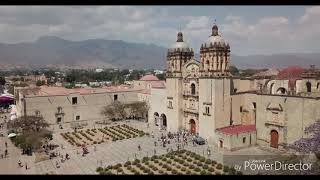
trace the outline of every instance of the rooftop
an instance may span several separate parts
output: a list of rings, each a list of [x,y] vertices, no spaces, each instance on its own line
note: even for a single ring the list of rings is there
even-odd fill
[[[234,125],[225,127],[221,128],[215,130],[225,134],[236,134],[240,133],[256,131],[256,126],[254,125]]]
[[[140,77],[140,81],[159,81],[159,79],[155,76],[151,74],[147,74],[149,75],[146,75],[141,78]]]
[[[305,69],[301,68],[303,67],[297,66],[289,66],[289,67],[282,69],[278,74],[276,78],[277,79],[283,79],[281,80],[285,79],[287,80],[294,79],[300,79],[302,74],[304,73]]]
[[[166,86],[165,85],[165,81],[153,81],[151,82],[152,88],[165,88]]]
[[[89,88],[91,87],[83,88],[78,88],[68,89],[64,87],[56,87],[40,86],[42,87],[30,88],[23,88],[23,93],[26,97],[45,96],[55,96],[68,95],[78,93],[82,95],[90,94],[105,93],[123,92],[134,91],[139,91],[139,89],[128,88],[127,86],[108,87],[96,88]]]

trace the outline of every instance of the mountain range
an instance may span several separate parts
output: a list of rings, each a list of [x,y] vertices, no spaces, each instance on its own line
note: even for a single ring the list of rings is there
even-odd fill
[[[132,43],[119,40],[92,39],[80,41],[71,41],[53,36],[43,36],[32,42],[28,42],[12,44],[0,43],[0,67],[56,67],[60,68],[64,67],[75,68],[98,68],[96,67],[110,68],[149,69],[147,68],[161,69],[165,69],[165,63],[167,48],[152,44]],[[292,65],[298,65],[306,67],[313,65],[320,66],[320,53],[289,53],[287,54],[253,55],[242,56],[231,54],[231,63],[239,68],[280,68]],[[199,56],[197,53],[195,57],[197,60]]]

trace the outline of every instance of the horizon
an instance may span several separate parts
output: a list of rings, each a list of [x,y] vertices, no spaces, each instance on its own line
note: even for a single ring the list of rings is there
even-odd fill
[[[0,32],[3,36],[0,37],[0,43],[13,44],[25,42],[32,42],[43,36],[54,36],[71,41],[80,41],[92,39],[119,40],[131,43],[137,43],[150,44],[162,47],[169,48],[176,40],[177,33],[180,28],[184,35],[184,39],[193,50],[198,50],[202,43],[206,42],[211,33],[211,28],[215,21],[219,27],[219,31],[222,36],[231,45],[231,50],[234,54],[243,56],[254,55],[263,55],[297,53],[318,53],[320,49],[318,41],[320,35],[319,30],[320,6],[283,6],[279,7],[269,6],[260,7],[256,6],[198,6],[194,7],[186,6],[97,6],[68,7],[52,6],[29,6],[25,7],[11,6],[2,6],[0,9]]]

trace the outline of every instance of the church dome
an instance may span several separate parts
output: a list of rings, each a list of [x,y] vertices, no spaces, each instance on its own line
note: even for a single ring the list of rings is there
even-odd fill
[[[206,47],[210,47],[211,45],[215,46],[213,45],[222,46],[229,46],[228,42],[225,41],[218,32],[218,27],[215,23],[212,28],[212,35],[210,36],[205,44]]]
[[[182,32],[179,32],[177,35],[177,41],[173,44],[169,50],[170,51],[178,51],[185,52],[189,52],[192,50],[189,47],[188,43],[184,42],[183,40],[183,36]]]
[[[223,38],[219,35],[215,36],[210,36],[206,44],[207,44],[208,47],[212,42],[213,46],[216,42],[217,46],[219,44],[223,45],[221,46],[227,45],[227,44]]]

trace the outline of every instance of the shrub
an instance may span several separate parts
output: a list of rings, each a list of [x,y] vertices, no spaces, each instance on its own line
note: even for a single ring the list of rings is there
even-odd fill
[[[208,159],[204,162],[207,164],[211,164],[213,162],[209,159]]]
[[[194,169],[196,167],[194,165],[190,165],[189,167],[190,169]]]
[[[208,165],[204,165],[203,168],[204,169],[208,169],[209,168]]]
[[[96,140],[95,142],[94,140],[93,144],[97,144]]]
[[[189,170],[185,172],[187,173],[185,174],[190,175],[191,173],[191,171]]]
[[[144,163],[144,164],[149,165],[149,162],[147,161],[145,162]]]
[[[142,162],[145,162],[149,160],[149,158],[148,157],[144,157],[142,160]]]
[[[229,167],[228,166],[224,166],[223,168],[223,172],[228,172],[229,171]]]
[[[229,168],[229,174],[232,175],[236,175],[236,170],[233,168]]]
[[[200,162],[196,164],[201,167],[202,166],[204,165]]]
[[[174,175],[178,173],[177,170],[173,169],[175,170],[172,170],[172,174],[174,174]]]
[[[211,167],[209,168],[208,169],[209,172],[214,172],[214,168]]]
[[[159,169],[157,167],[153,167],[152,169],[153,171],[157,171]]]
[[[161,174],[165,173],[161,170],[159,170],[159,173]]]
[[[218,163],[220,164],[217,164],[216,168],[220,170],[221,168],[222,170],[222,164]]]
[[[128,170],[131,170],[132,168],[129,164],[127,167]]]
[[[143,171],[143,173],[147,173],[148,172],[145,168]]]
[[[201,162],[205,162],[205,158],[203,157],[201,158],[200,159]]]
[[[170,160],[168,160],[167,163],[170,164],[173,162]]]
[[[98,167],[96,170],[96,172],[102,172],[104,169],[102,167]]]
[[[218,163],[216,161],[212,161],[212,165],[214,165]]]
[[[134,162],[139,163],[140,163],[140,160],[139,159],[135,159]]]
[[[118,172],[123,172],[123,169],[122,168],[118,168],[117,171]]]
[[[116,170],[117,169],[123,166],[119,163],[115,165]]]
[[[105,173],[107,175],[112,175],[113,174],[110,170]]]
[[[169,171],[173,170],[172,169],[169,165],[166,169]]]
[[[187,161],[190,162],[193,160],[190,158],[188,158]]]
[[[207,174],[206,171],[203,170],[199,173],[202,175],[206,175]]]
[[[129,165],[131,165],[131,163],[132,162],[128,161],[124,164],[128,166]]]
[[[200,172],[200,167],[199,169],[198,167],[194,169],[196,172]]]
[[[164,164],[161,162],[159,162],[159,166],[162,166]]]
[[[156,159],[153,161],[156,163],[160,162]]]
[[[187,168],[183,167],[182,166],[181,171],[185,172],[183,171],[186,171],[186,169]]]
[[[221,175],[221,173],[219,172],[215,172],[215,175]]]

